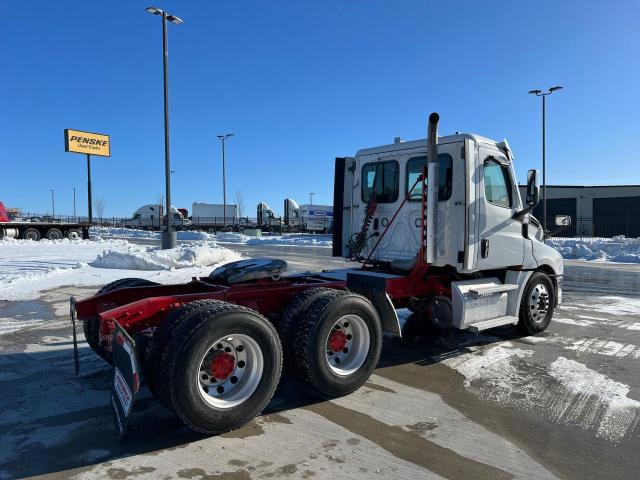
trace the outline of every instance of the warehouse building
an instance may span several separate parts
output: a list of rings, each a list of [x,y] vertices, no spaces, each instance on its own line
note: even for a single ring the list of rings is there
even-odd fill
[[[594,186],[578,186],[548,185],[546,189],[547,195],[547,225],[549,231],[554,228],[554,215],[570,215],[572,219],[572,226],[556,234],[565,237],[584,236],[611,237],[617,235],[624,235],[628,237],[640,237],[640,185]],[[533,213],[542,222],[542,187],[540,194],[541,200]],[[525,194],[525,185],[519,185],[521,195],[524,200]]]

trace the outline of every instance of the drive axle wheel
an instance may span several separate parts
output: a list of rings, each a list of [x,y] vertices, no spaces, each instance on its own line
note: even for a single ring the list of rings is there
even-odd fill
[[[221,433],[239,427],[259,414],[271,399],[279,380],[282,367],[282,351],[278,336],[273,326],[259,313],[250,309],[220,301],[213,301],[212,305],[201,308],[180,322],[173,331],[156,374],[156,389],[159,396],[188,426],[197,431],[209,434]]]
[[[377,312],[369,300],[362,296],[349,292],[335,291],[324,293],[317,297],[300,316],[300,321],[293,343],[295,372],[301,380],[313,386],[326,396],[336,396],[348,394],[359,388],[369,377],[375,368],[380,356],[382,341],[381,323]]]
[[[328,337],[326,354],[328,363],[333,372],[339,375],[348,375],[354,372],[361,367],[365,360],[370,346],[370,338],[369,331],[365,322],[359,315],[345,315],[338,320],[334,325]]]
[[[230,408],[247,400],[258,386],[263,372],[264,360],[260,347],[254,339],[246,335],[238,334],[231,334],[215,341],[200,363],[200,371],[198,380],[201,394],[206,401],[215,407],[222,409]]]
[[[530,278],[525,288],[521,302],[518,327],[522,333],[529,335],[535,334],[544,331],[550,323],[553,313],[555,302],[555,292],[553,284],[550,278],[544,272],[534,272]]]

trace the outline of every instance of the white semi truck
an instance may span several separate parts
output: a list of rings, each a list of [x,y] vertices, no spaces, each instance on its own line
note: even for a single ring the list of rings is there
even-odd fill
[[[298,205],[297,201],[287,198],[284,201],[284,223],[290,230],[314,233],[327,233],[332,229],[333,215],[333,206],[309,204]]]
[[[163,206],[159,204],[147,204],[137,209],[134,213],[131,218],[125,221],[125,227],[129,228],[155,230],[159,230],[162,225],[166,225],[166,217]],[[178,229],[187,229],[191,224],[190,220],[184,217],[182,213],[172,205],[170,214],[172,225]]]
[[[383,334],[407,337],[407,327],[433,323],[443,328],[475,332],[515,324],[522,334],[530,335],[545,331],[562,296],[563,259],[557,251],[540,241],[541,227],[530,213],[538,201],[537,172],[529,171],[524,203],[517,188],[509,144],[468,133],[437,138],[438,114],[430,115],[428,139],[360,150],[355,157],[335,159],[333,254],[363,265],[348,268],[286,275],[286,262],[275,259],[247,259],[220,266],[207,277],[195,278],[188,284],[159,285],[146,279],[121,279],[102,288],[97,295],[80,301],[71,298],[72,321],[81,320],[89,346],[123,373],[113,389],[128,387],[126,401],[111,397],[117,416],[128,415],[140,382],[136,359],[141,358],[141,371],[153,393],[188,426],[203,433],[215,434],[238,427],[258,415],[271,399],[281,377],[281,366],[328,398],[352,393],[366,382],[377,366],[382,352]],[[402,327],[396,312],[407,307],[418,313]],[[126,421],[118,423],[121,436],[125,435]]]

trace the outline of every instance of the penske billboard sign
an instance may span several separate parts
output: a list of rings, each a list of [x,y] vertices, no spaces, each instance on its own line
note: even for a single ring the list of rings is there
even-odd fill
[[[65,151],[106,157],[110,157],[110,139],[108,135],[87,132],[70,129],[64,129],[65,139]]]

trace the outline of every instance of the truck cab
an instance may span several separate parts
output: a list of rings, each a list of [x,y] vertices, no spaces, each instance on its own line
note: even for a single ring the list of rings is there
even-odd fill
[[[513,165],[513,155],[506,140],[501,142],[474,134],[456,134],[437,138],[437,154],[432,157],[437,180],[426,178],[422,183],[421,174],[427,171],[428,139],[394,143],[358,151],[354,157],[337,158],[334,191],[334,255],[360,261],[393,274],[408,275],[419,260],[420,252],[424,251],[424,261],[430,272],[446,272],[456,278],[446,299],[450,304],[449,321],[464,329],[477,320],[492,326],[516,322],[523,292],[532,273],[543,271],[553,285],[553,300],[556,305],[561,299],[562,257],[557,251],[543,242],[539,224],[529,213],[537,202],[537,172],[529,171],[527,201],[520,197]],[[484,291],[487,296],[483,301],[489,305],[504,304],[493,311],[476,303]],[[430,196],[426,186],[429,181],[438,190]],[[486,312],[469,316],[469,306]],[[426,189],[423,202],[423,184]],[[476,294],[467,295],[472,289]]]

